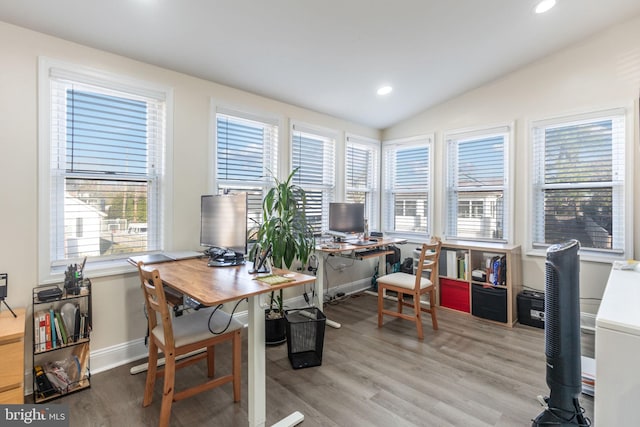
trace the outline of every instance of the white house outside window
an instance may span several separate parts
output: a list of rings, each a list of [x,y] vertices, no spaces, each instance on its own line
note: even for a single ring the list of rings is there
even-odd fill
[[[386,232],[410,237],[418,235],[423,239],[425,234],[430,236],[432,224],[432,209],[433,137],[419,137],[415,138],[383,142],[383,227]]]
[[[492,129],[445,134],[447,149],[446,238],[472,240],[505,242],[509,240],[510,201],[509,178],[509,149],[510,129],[506,127]]]
[[[572,239],[578,239],[583,250],[621,256],[625,253],[625,121],[624,110],[619,109],[572,117],[534,122],[532,126],[534,173],[533,182],[533,246],[541,248]]]
[[[40,152],[42,176],[40,182],[40,223],[46,237],[40,237],[41,277],[48,277],[56,268],[88,256],[88,263],[110,259],[126,258],[131,254],[163,249],[164,238],[161,208],[164,202],[161,181],[165,173],[164,158],[166,142],[167,102],[170,93],[124,79],[91,71],[85,71],[41,59],[40,64],[40,95],[41,129]]]

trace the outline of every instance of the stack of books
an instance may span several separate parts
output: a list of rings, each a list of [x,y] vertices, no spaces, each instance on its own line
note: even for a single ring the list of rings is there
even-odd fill
[[[581,356],[582,383],[582,393],[590,396],[594,396],[595,383],[596,371],[595,363],[595,359],[583,356]]]

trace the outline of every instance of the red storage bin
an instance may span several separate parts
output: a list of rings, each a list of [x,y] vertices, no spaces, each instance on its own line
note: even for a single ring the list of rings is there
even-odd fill
[[[440,305],[449,308],[468,313],[470,312],[469,282],[446,278],[440,278]]]

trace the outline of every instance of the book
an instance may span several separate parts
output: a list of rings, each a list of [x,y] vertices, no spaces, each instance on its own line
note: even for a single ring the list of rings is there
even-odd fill
[[[46,349],[46,339],[45,322],[45,318],[44,311],[40,311],[39,314],[39,335],[40,351],[45,351]]]
[[[44,312],[45,326],[45,349],[48,350],[52,348],[51,324],[50,312],[46,311]]]
[[[74,313],[74,320],[75,318],[74,325],[74,330],[73,334],[74,338],[74,342],[77,342],[80,338],[80,310],[78,306],[76,305]]]
[[[456,252],[452,250],[448,250],[447,253],[447,277],[454,278],[458,277],[457,276],[457,262],[456,258],[457,256]]]
[[[54,314],[54,323],[56,331],[56,335],[58,346],[61,346],[65,344],[62,338],[61,332],[58,319],[57,319]]]
[[[51,333],[51,336],[52,348],[56,348],[59,344],[58,345],[57,332],[58,334],[57,329],[55,326],[55,319],[54,312],[53,308],[50,308],[49,311]]]
[[[55,321],[61,336],[61,342],[66,345],[68,342],[66,327],[62,319],[60,312],[57,311],[54,313],[55,317]]]

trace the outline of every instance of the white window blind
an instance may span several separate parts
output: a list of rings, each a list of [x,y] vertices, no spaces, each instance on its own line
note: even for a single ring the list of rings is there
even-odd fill
[[[166,117],[166,99],[163,93],[64,69],[50,68],[47,73],[49,77],[49,116],[50,195],[49,199],[50,259],[51,265],[66,265],[71,260],[86,256],[91,260],[100,257],[125,257],[133,253],[161,249],[163,240],[160,210],[162,195],[160,184],[163,173]]]
[[[262,222],[262,201],[272,182],[271,176],[277,176],[278,124],[276,120],[261,118],[238,112],[217,112],[216,117],[216,185],[219,193],[230,192],[247,192],[248,198],[248,224],[249,230]]]
[[[345,179],[346,193],[346,201],[354,203],[364,203],[365,207],[365,215],[368,220],[369,229],[374,230],[379,228],[378,214],[379,208],[379,199],[380,195],[378,190],[379,174],[380,142],[354,136],[347,136],[346,143]]]
[[[446,238],[504,242],[509,240],[510,194],[508,183],[508,152],[510,131],[508,127],[448,134],[446,134],[447,150]]]
[[[533,193],[534,219],[533,224],[533,247],[543,247],[573,239],[579,240],[582,249],[621,254],[625,249],[625,191],[624,187],[625,169],[625,111],[620,109],[567,118],[535,122],[532,127],[534,170]]]
[[[433,159],[432,158],[433,137],[423,137],[418,139],[383,142],[383,165],[384,169],[383,182],[384,189],[383,202],[383,226],[386,232],[413,235],[431,234],[431,216]]]
[[[334,200],[335,190],[335,161],[336,141],[333,133],[303,126],[298,124],[293,124],[291,133],[292,143],[292,169],[300,168],[294,177],[294,182],[305,190],[307,199],[307,220],[317,235],[328,228],[329,203]]]

